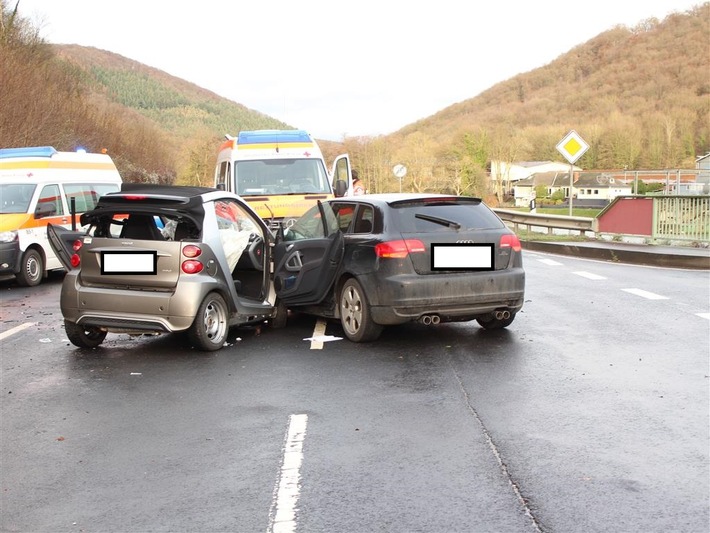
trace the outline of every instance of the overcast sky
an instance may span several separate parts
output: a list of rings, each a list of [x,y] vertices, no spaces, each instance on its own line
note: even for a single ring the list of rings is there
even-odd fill
[[[250,0],[202,0],[177,2],[164,0],[20,0],[19,14],[35,22],[48,42],[89,46],[114,52],[191,82],[241,104],[309,132],[319,139],[341,140],[345,136],[378,135],[390,133],[460,101],[472,98],[499,82],[547,64],[579,44],[619,24],[632,27],[651,16],[661,20],[671,12],[683,12],[703,2],[686,0],[487,0]],[[14,7],[17,0],[5,0],[7,6]]]

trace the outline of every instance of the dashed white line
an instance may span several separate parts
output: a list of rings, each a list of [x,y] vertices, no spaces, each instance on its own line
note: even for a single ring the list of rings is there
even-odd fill
[[[279,478],[275,490],[269,517],[269,525],[267,533],[293,533],[296,529],[296,508],[300,493],[300,469],[303,459],[303,445],[305,438],[308,418],[306,414],[294,414],[289,417],[289,426],[287,431],[282,465]]]
[[[36,325],[37,323],[33,322],[24,323],[19,325],[4,332],[0,333],[0,341],[29,327]]]
[[[575,274],[582,277],[592,280],[603,280],[607,279],[606,277],[592,273],[587,272],[583,271],[578,271],[576,272],[572,272]]]
[[[563,264],[551,259],[538,259],[539,262],[546,264],[550,266],[560,266]]]
[[[622,289],[622,291],[642,297],[651,300],[660,300],[669,299],[668,297],[660,295],[654,293],[639,289],[633,288],[626,289]]]

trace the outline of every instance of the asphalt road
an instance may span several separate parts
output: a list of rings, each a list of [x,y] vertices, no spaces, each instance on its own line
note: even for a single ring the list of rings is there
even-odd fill
[[[232,330],[227,347],[210,354],[190,350],[181,336],[138,338],[110,335],[100,349],[81,352],[66,341],[57,302],[61,276],[31,290],[0,282],[2,333],[0,530],[11,532],[260,532],[269,531],[330,532],[706,532],[710,523],[710,368],[710,279],[707,272],[612,264],[526,251],[527,293],[525,307],[507,331],[485,332],[474,323],[426,327],[415,324],[388,329],[377,343],[357,345],[343,340],[311,342],[317,319],[294,314],[285,330],[258,328]],[[342,334],[337,323],[328,323],[323,332],[336,338]]]

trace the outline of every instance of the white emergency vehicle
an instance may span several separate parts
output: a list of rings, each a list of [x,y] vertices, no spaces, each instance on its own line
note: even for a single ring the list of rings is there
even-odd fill
[[[69,228],[75,226],[78,215],[73,221],[70,212],[79,214],[94,207],[100,195],[120,189],[122,180],[114,163],[108,155],[82,152],[61,152],[52,147],[41,147],[0,149],[0,275],[14,274],[18,283],[25,286],[37,286],[50,270],[63,268],[48,242],[46,227],[48,223]]]
[[[348,155],[341,155],[336,158],[329,174],[319,146],[309,133],[303,130],[258,130],[240,132],[237,137],[228,136],[219,149],[215,173],[214,186],[241,195],[273,229],[283,225],[288,226],[318,201],[333,197],[347,196],[352,189],[352,174]]]

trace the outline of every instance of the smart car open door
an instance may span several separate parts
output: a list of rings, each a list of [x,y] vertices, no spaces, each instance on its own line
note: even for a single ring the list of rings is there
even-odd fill
[[[330,205],[320,202],[296,221],[294,225],[282,232],[273,250],[274,272],[274,288],[279,299],[288,306],[295,305],[310,305],[320,303],[329,292],[342,261],[344,250],[344,238]]]
[[[50,245],[65,270],[69,271],[75,268],[71,262],[71,258],[74,253],[73,244],[76,240],[84,238],[85,232],[81,231],[73,231],[64,227],[47,223],[47,234]]]

